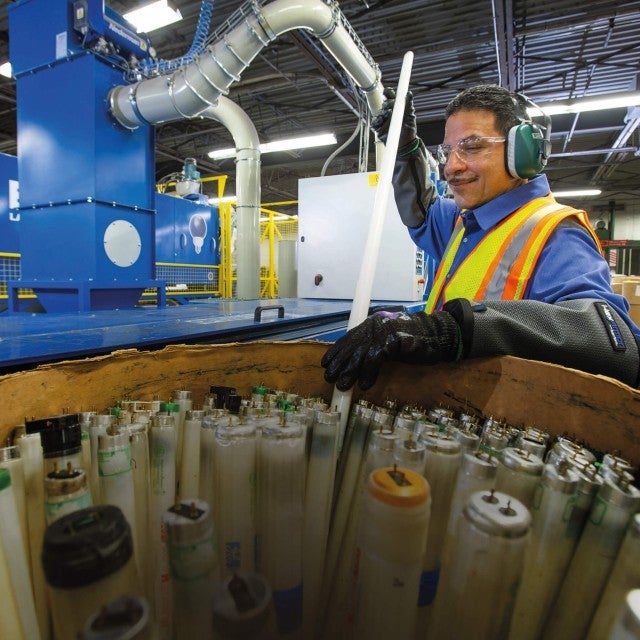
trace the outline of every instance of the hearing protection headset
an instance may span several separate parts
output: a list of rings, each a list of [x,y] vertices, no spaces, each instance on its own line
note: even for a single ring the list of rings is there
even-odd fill
[[[515,178],[531,178],[541,172],[546,165],[551,151],[551,118],[544,113],[539,107],[523,94],[515,93],[513,99],[517,118],[520,122],[509,130],[505,147],[506,161],[508,172]],[[527,106],[539,111],[542,124],[535,124],[527,112]]]

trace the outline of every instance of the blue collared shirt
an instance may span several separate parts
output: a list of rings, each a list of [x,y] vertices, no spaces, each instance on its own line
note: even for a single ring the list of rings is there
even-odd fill
[[[559,225],[549,238],[541,253],[524,295],[525,299],[536,300],[551,303],[575,299],[602,299],[609,303],[627,323],[636,336],[640,340],[640,330],[629,317],[629,304],[626,298],[613,292],[611,287],[609,266],[599,252],[592,238],[577,223],[567,222]],[[550,189],[546,176],[542,174],[521,185],[474,209],[468,209],[462,214],[465,232],[447,279],[452,275],[461,263],[496,224],[533,199],[549,195]],[[425,224],[408,230],[414,242],[436,261],[436,267],[442,259],[460,210],[452,199],[439,197],[430,207]]]

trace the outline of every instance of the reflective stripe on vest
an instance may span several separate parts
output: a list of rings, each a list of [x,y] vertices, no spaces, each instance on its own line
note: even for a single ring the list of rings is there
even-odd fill
[[[462,262],[446,285],[445,278],[450,269],[464,234],[464,228],[459,218],[435,278],[425,309],[428,314],[449,300],[456,298],[465,298],[471,300],[495,299],[510,300],[521,299],[524,295],[530,277],[549,236],[561,221],[572,217],[590,233],[600,251],[600,243],[590,226],[585,212],[558,204],[551,196],[535,199],[510,215],[493,230],[488,233]]]

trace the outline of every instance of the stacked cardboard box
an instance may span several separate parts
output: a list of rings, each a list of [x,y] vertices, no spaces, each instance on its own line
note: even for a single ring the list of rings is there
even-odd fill
[[[611,285],[614,292],[623,295],[623,282],[630,277],[623,274],[612,274],[611,279]]]

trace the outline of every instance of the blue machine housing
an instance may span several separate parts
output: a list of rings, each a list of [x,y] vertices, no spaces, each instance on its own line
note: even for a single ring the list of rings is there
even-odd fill
[[[156,258],[157,262],[203,265],[220,265],[219,233],[220,229],[218,210],[203,202],[181,197],[156,193]]]
[[[103,0],[99,2],[95,0],[74,0],[73,5],[73,22],[74,30],[83,34],[83,46],[89,47],[102,37],[110,41],[122,56],[131,55],[138,59],[144,59],[149,55],[151,47],[147,37],[137,33],[135,27],[118,14],[105,5]]]
[[[186,299],[204,295],[208,297],[219,295],[220,237],[220,222],[218,209],[209,205],[206,200],[156,193],[156,271],[168,285],[168,295],[173,298]]]
[[[17,157],[0,153],[0,256],[6,257],[6,254],[18,254],[20,250],[18,229],[19,213],[15,210],[16,204],[11,201],[11,195],[12,183],[17,193],[18,175]],[[0,281],[4,281],[3,274],[0,272]]]
[[[18,193],[18,176],[17,157],[5,154],[0,154],[0,312],[6,308],[5,301],[7,297],[7,281],[20,277],[19,213],[16,209]]]
[[[59,60],[88,50],[101,37],[111,44],[115,55],[114,60],[124,62],[130,54],[142,60],[150,55],[150,44],[146,36],[137,33],[132,25],[104,4],[104,0],[18,0],[7,7],[9,14],[11,35],[17,34],[10,42],[10,55],[13,73],[17,75],[48,64],[54,60]]]
[[[154,176],[154,131],[151,126],[132,131],[119,126],[109,117],[106,97],[110,88],[125,81],[125,69],[119,61],[84,49],[80,34],[73,28],[73,0],[20,0],[9,7],[11,60],[16,79],[18,136],[18,173],[20,185],[20,246],[22,257],[21,280],[8,283],[10,310],[18,310],[18,288],[32,288],[45,310],[57,312],[134,306],[146,288],[157,289],[159,303],[164,305],[164,282],[155,279]],[[95,0],[90,5],[103,7],[103,2]]]

